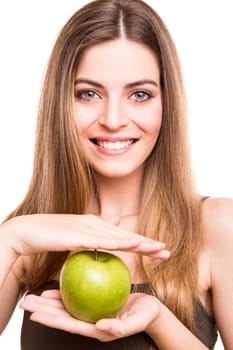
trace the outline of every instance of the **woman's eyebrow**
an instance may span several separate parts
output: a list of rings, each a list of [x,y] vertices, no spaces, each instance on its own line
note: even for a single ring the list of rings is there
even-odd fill
[[[151,79],[142,79],[140,80],[126,84],[125,87],[127,88],[131,88],[140,85],[149,84],[153,85],[157,87],[159,87],[159,84],[155,81]],[[104,86],[100,83],[96,81],[89,79],[81,78],[79,78],[75,80],[75,85],[82,83],[84,83],[95,86],[100,88],[104,88]]]
[[[136,82],[128,83],[126,86],[126,88],[130,88],[135,86],[147,84],[151,84],[157,87],[159,87],[159,84],[155,81],[151,79],[141,79],[143,80],[134,81]]]
[[[87,83],[85,84],[93,85],[97,87],[104,88],[104,86],[98,82],[88,79],[80,78],[75,80],[75,85],[82,83]]]

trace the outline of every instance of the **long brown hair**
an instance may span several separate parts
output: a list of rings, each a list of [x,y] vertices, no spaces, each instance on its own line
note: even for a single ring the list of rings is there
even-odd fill
[[[160,64],[163,102],[163,114],[161,130],[156,146],[146,162],[141,193],[141,206],[137,232],[164,241],[173,254],[168,261],[161,263],[148,258],[143,258],[142,263],[155,294],[190,329],[194,330],[194,321],[193,302],[197,284],[197,260],[201,237],[199,221],[200,217],[200,199],[195,190],[193,182],[187,138],[187,113],[180,65],[175,46],[165,25],[156,12],[141,0],[97,0],[89,3],[74,14],[61,31],[54,46],[47,68],[40,101],[38,120],[33,174],[30,186],[25,198],[21,204],[8,218],[18,215],[37,213],[61,213],[84,214],[91,194],[96,191],[92,174],[83,156],[72,112],[75,77],[80,60],[86,49],[101,42],[119,39],[123,33],[126,38],[148,46],[155,54]],[[48,252],[33,256],[33,271],[29,270],[25,272],[24,280],[25,288],[32,288],[55,276],[67,256],[67,252],[61,253]]]

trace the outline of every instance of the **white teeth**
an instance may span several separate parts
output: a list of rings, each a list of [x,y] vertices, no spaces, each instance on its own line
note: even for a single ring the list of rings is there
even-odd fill
[[[98,141],[98,145],[106,149],[113,150],[118,150],[126,148],[131,144],[133,143],[133,140],[128,140],[130,141],[122,141],[124,142],[118,141],[114,142]]]

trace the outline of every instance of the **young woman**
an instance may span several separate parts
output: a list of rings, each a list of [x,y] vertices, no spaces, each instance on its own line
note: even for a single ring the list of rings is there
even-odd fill
[[[233,266],[231,247],[233,242],[233,202],[227,199],[202,198],[196,191],[192,177],[187,137],[185,96],[179,62],[174,44],[166,27],[156,12],[140,0],[95,0],[76,12],[61,30],[52,52],[44,82],[39,111],[33,176],[25,199],[0,227],[1,266],[0,277],[0,297],[4,302],[1,307],[0,328],[4,329],[19,298],[26,292],[26,296],[20,304],[25,311],[22,329],[21,350],[54,349],[146,349],[213,349],[219,329],[226,350],[233,349],[233,332],[229,326],[233,321],[232,296],[233,282],[230,277]],[[59,272],[68,255],[85,248],[110,250],[123,259],[130,270],[132,281],[132,292],[126,304],[115,318],[100,320],[94,325],[72,318],[63,307],[59,291]]]

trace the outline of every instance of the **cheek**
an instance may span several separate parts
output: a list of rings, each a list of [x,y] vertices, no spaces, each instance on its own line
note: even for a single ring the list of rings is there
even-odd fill
[[[162,114],[163,112],[161,103],[159,103],[145,111],[141,117],[140,126],[144,131],[147,135],[154,139],[157,139],[161,126],[162,122]]]
[[[159,131],[161,127],[162,121],[162,108],[157,108],[154,114],[153,118],[151,118],[151,125],[153,125],[154,130],[155,130]]]
[[[98,117],[99,113],[99,108],[94,108],[94,106],[92,105],[88,105],[79,103],[75,105],[73,110],[75,122],[77,128],[81,133],[86,131],[95,121]]]

